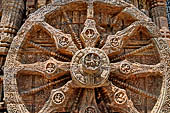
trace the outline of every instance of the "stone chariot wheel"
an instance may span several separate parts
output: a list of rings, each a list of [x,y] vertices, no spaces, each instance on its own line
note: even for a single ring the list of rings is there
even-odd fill
[[[170,49],[169,51],[170,40],[160,37],[159,30],[155,25],[148,17],[133,6],[121,0],[66,0],[62,2],[57,1],[39,9],[28,18],[14,39],[12,43],[9,51],[4,69],[4,84],[5,100],[7,104],[8,113],[54,113],[61,112],[84,113],[169,113],[169,89],[170,83],[169,73]]]

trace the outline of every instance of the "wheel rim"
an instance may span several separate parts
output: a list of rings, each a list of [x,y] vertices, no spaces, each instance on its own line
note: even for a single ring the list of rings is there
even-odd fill
[[[163,70],[168,70],[166,65],[168,61],[168,44],[169,40],[165,39],[159,38],[158,30],[152,22],[150,22],[149,18],[144,15],[132,6],[130,8],[126,8],[129,4],[122,2],[109,2],[108,4],[114,7],[122,9],[120,12],[127,13],[131,15],[127,10],[131,10],[139,14],[142,18],[136,16],[137,21],[132,22],[129,26],[118,32],[113,35],[107,35],[107,40],[102,39],[105,43],[102,43],[102,40],[100,37],[99,29],[104,30],[101,28],[97,28],[96,21],[94,15],[96,11],[95,7],[105,3],[100,1],[86,2],[80,2],[80,4],[86,4],[87,10],[87,17],[84,22],[84,28],[83,26],[79,35],[75,33],[72,26],[69,26],[72,33],[67,34],[55,28],[46,20],[53,12],[62,10],[65,20],[69,23],[67,11],[62,9],[69,7],[70,4],[79,4],[79,2],[72,2],[68,1],[68,3],[64,3],[63,7],[57,6],[59,3],[55,5],[47,7],[42,8],[33,14],[26,22],[20,30],[18,34],[15,38],[10,48],[5,66],[5,78],[4,82],[5,98],[6,99],[9,112],[17,111],[20,112],[29,112],[26,105],[24,105],[23,97],[20,95],[31,94],[39,92],[40,88],[24,92],[21,93],[18,88],[16,75],[22,70],[34,71],[47,74],[42,77],[48,80],[53,80],[41,89],[54,85],[63,80],[68,83],[64,84],[60,84],[57,88],[51,89],[51,93],[49,98],[45,105],[39,109],[39,112],[51,112],[56,111],[60,112],[69,111],[74,111],[87,112],[90,110],[94,112],[101,112],[101,109],[96,101],[95,92],[104,92],[103,94],[108,96],[110,101],[113,101],[107,103],[107,99],[103,100],[108,104],[106,106],[111,108],[115,106],[119,107],[114,109],[122,109],[122,112],[139,112],[134,106],[132,102],[127,95],[127,91],[114,85],[114,84],[108,81],[114,81],[114,83],[119,83],[122,87],[126,87],[132,90],[136,90],[134,87],[127,86],[127,83],[123,83],[122,80],[127,79],[133,75],[143,74],[148,73],[158,73],[163,76],[162,90],[159,98],[155,95],[153,95],[147,92],[142,92],[142,90],[137,90],[137,92],[142,95],[148,98],[158,99],[157,102],[152,111],[153,113],[157,113],[161,112],[164,105],[166,95],[166,91],[163,90],[167,88],[168,73]],[[77,84],[76,83],[71,71],[71,75],[66,77],[65,75],[69,75],[70,69],[74,71],[74,67],[70,66],[71,57],[73,56],[72,61],[77,54],[73,55],[76,51],[83,50],[83,48],[89,48],[93,49],[98,48],[102,51],[108,56],[111,64],[106,65],[110,68],[106,77],[107,79],[99,85],[85,85],[85,86]],[[132,34],[141,26],[145,29],[150,30],[147,34],[151,38],[153,38],[150,44],[135,50],[123,55],[122,56],[120,52],[122,48],[127,46],[126,42],[132,35],[128,35],[129,31],[133,32]],[[18,61],[21,59],[18,54],[21,54],[19,50],[27,43],[37,49],[43,51],[45,55],[46,53],[54,58],[48,57],[48,60],[35,62],[37,63],[24,64]],[[153,48],[154,45],[160,55],[160,63],[153,65],[149,65],[137,63],[133,63],[127,60],[121,60],[126,58],[139,52],[144,51],[150,48]],[[55,43],[55,47],[58,49],[57,54],[52,50],[42,47],[34,42],[28,38],[32,34],[28,33],[33,29],[32,31],[39,27],[45,30],[47,34],[49,33]],[[72,94],[78,94],[72,98],[76,100],[75,104],[73,101],[71,108],[66,108],[66,104],[65,100],[67,100],[68,92]],[[83,93],[82,99],[89,97],[89,101],[80,102],[79,99]],[[118,78],[117,75],[121,76],[119,80],[114,80],[111,78]],[[78,103],[83,108],[78,110]],[[52,75],[56,73],[56,69],[60,69],[59,70],[56,75]],[[120,7],[116,7],[115,4],[119,4]],[[118,20],[122,17],[117,16]],[[112,92],[108,91],[111,87]],[[115,94],[112,98],[111,93]],[[82,88],[87,88],[82,91],[81,87]],[[61,107],[65,107],[64,111]],[[118,112],[114,110],[110,112]],[[118,74],[116,75],[115,77],[114,73]],[[55,104],[58,102],[60,104]],[[97,43],[100,41],[101,43]]]

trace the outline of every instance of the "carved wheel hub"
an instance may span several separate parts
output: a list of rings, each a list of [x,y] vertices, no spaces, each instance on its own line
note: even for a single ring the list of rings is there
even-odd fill
[[[57,0],[53,3],[41,8],[30,16],[30,17],[24,24],[12,42],[7,58],[4,69],[4,84],[5,100],[7,104],[8,113],[50,113],[63,112],[86,113],[140,113],[144,112],[159,113],[170,113],[167,108],[169,101],[170,72],[169,68],[170,60],[170,52],[169,48],[170,40],[165,38],[161,38],[159,31],[153,22],[145,15],[133,6],[121,0],[79,0],[65,0],[60,2]]]
[[[72,79],[81,87],[89,87],[89,88],[101,86],[108,78],[110,71],[110,62],[108,56],[102,50],[95,48],[86,48],[77,52],[73,57],[71,63],[71,69]]]

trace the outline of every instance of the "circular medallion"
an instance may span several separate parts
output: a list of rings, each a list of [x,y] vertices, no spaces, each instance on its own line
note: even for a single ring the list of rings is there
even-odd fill
[[[108,57],[102,50],[95,48],[86,48],[77,52],[74,56],[72,60],[71,67],[71,71],[72,77],[75,82],[79,84],[79,86],[92,87],[97,87],[103,84],[107,79],[110,72],[110,62]]]
[[[48,63],[46,66],[46,72],[49,74],[51,74],[55,72],[56,70],[56,65],[53,63]]]
[[[59,41],[59,46],[63,47],[67,47],[69,44],[69,40],[66,36],[62,36],[61,38],[60,36],[58,43]]]
[[[120,72],[124,74],[129,74],[131,71],[131,65],[127,62],[122,62],[120,66]]]
[[[115,93],[114,98],[115,102],[118,104],[125,104],[125,103],[127,100],[127,96],[125,92],[123,91],[119,91]]]
[[[64,102],[65,98],[65,97],[64,93],[60,91],[57,91],[53,94],[52,99],[55,104],[62,104]]]
[[[114,48],[119,46],[119,41],[118,37],[115,37],[111,39],[110,42],[112,47]]]
[[[100,67],[100,65],[101,61],[100,63],[101,60],[98,54],[92,53],[88,53],[90,54],[86,54],[83,59],[83,63],[86,69],[91,70],[95,70]]]
[[[94,37],[95,33],[93,29],[87,29],[85,33],[85,36],[89,39]]]
[[[166,41],[162,39],[159,39],[159,43],[160,43],[162,49],[169,49],[168,45]]]

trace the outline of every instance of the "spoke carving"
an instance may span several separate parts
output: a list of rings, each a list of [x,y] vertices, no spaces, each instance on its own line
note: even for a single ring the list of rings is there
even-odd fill
[[[88,1],[87,14],[87,18],[90,19],[90,18],[93,19],[94,17],[94,13],[93,0],[89,0],[91,1]]]
[[[66,108],[71,108],[71,104],[72,105],[74,101],[73,100],[75,97],[75,95],[76,97],[75,92],[78,90],[74,88],[72,84],[72,81],[68,81],[63,87],[56,89],[52,90],[51,94],[49,99],[41,110],[41,111],[38,112],[41,113],[45,113],[43,112],[47,113],[57,110],[59,112],[70,112],[62,108],[68,107]]]
[[[156,100],[159,98],[157,96],[149,93],[140,89],[130,85],[126,83],[122,82],[118,80],[111,80],[115,83],[117,83],[127,88],[131,91],[140,95],[144,96],[148,98],[152,98],[152,99]]]
[[[64,60],[65,61],[70,61],[70,59],[56,53],[52,51],[50,51],[47,49],[39,45],[34,43],[35,42],[27,41],[27,43],[36,48],[50,55],[55,56],[60,59]]]
[[[71,77],[66,77],[66,78],[58,80],[54,82],[51,82],[43,86],[41,86],[37,88],[36,88],[26,91],[21,92],[20,95],[23,96],[32,95],[37,93],[47,88],[62,82],[66,80],[69,80],[70,78]]]
[[[57,49],[65,52],[66,54],[69,50],[73,55],[78,49],[75,44],[74,44],[72,40],[72,36],[70,34],[66,34],[64,33],[59,29],[57,29],[53,27],[47,23],[46,22],[42,22],[40,23],[39,24],[39,25],[46,29],[47,30],[48,30],[54,39],[56,44]]]
[[[83,95],[82,99],[84,100],[82,101],[81,102],[79,106],[81,109],[80,108],[80,113],[90,113],[88,112],[96,113],[100,113],[102,112],[98,110],[100,109],[98,109],[95,97],[95,93],[94,89],[84,89]]]
[[[51,57],[50,59],[44,62],[39,62],[32,64],[21,64],[21,63],[17,61],[18,66],[17,68],[19,67],[20,70],[24,70],[31,71],[39,72],[45,74],[42,76],[49,80],[52,80],[58,78],[67,73],[68,73],[68,72],[70,69],[70,63],[68,62],[64,62],[58,61]],[[57,73],[57,71],[60,71],[59,70],[64,72],[61,72]],[[56,73],[58,74],[55,74]]]
[[[102,88],[102,92],[103,91],[105,96],[109,99],[107,105],[108,106],[112,108],[116,108],[121,109],[124,111],[128,112],[129,113],[139,113],[135,107],[134,108],[133,102],[129,99],[128,98],[128,97],[125,90],[122,89],[115,86],[111,83],[107,86]],[[114,112],[116,111],[111,111]]]
[[[145,27],[147,34],[148,32],[148,37],[159,37],[159,34],[155,34],[158,32],[155,32],[159,30],[155,29],[155,25],[151,22],[137,21],[133,23],[128,27],[126,28],[121,31],[119,31],[114,35],[110,35],[109,34],[108,39],[105,44],[102,48],[107,54],[113,54],[121,52],[122,48],[124,48],[124,47],[126,44],[127,40],[131,37],[137,32],[139,31],[139,29],[143,27],[143,30]]]
[[[117,63],[111,63],[111,70],[112,68],[111,72],[114,73],[118,74],[119,75],[118,77],[125,79],[129,78],[131,76],[142,77],[146,77],[150,74],[147,73],[163,74],[164,65],[161,63],[159,63],[155,65],[148,65],[137,63],[132,63],[129,61],[125,60]]]
[[[79,91],[75,100],[72,106],[72,111],[78,112],[78,108],[81,95],[83,89],[79,89]]]
[[[114,62],[118,60],[121,60],[127,57],[132,56],[138,53],[146,51],[146,50],[154,47],[154,46],[151,42],[151,44],[144,46],[131,52],[125,54],[112,59],[111,62]]]
[[[63,14],[65,18],[65,20],[66,20],[71,31],[73,37],[72,38],[72,39],[77,47],[77,48],[82,49],[83,47],[80,40],[77,35],[73,29],[72,25],[70,24],[71,22],[66,12],[64,11],[63,10]]]
[[[81,33],[81,39],[85,47],[94,47],[99,40],[100,35],[97,30],[96,27],[96,22],[95,21],[91,19],[87,19],[85,22],[84,26],[85,24],[85,26],[82,32]]]
[[[94,15],[93,2],[94,1],[89,1],[87,9],[87,19],[84,24],[85,27],[84,28],[82,32],[81,31],[81,35],[80,37],[82,41],[84,46],[87,47],[94,47],[99,40],[100,35],[96,28],[96,24],[95,20],[93,20]]]

